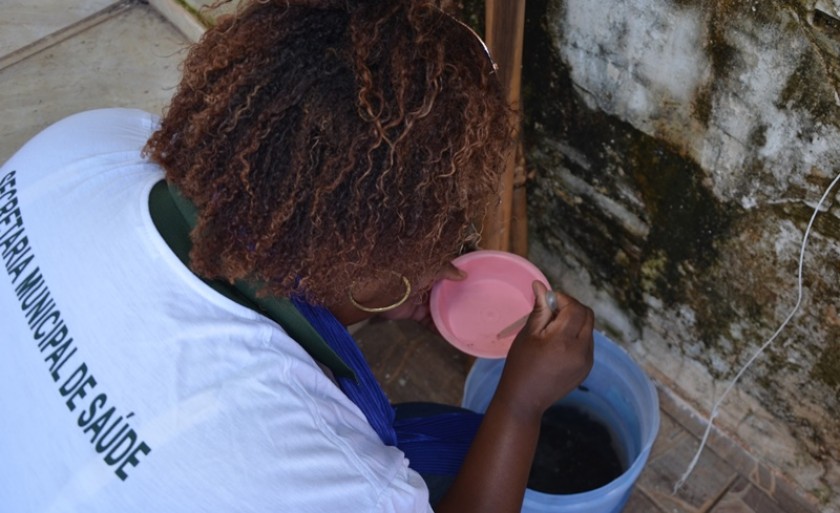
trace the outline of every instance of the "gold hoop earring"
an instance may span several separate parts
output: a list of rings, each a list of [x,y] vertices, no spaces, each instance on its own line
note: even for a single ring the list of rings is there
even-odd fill
[[[354,307],[362,311],[370,313],[381,313],[395,309],[404,304],[410,296],[412,289],[409,280],[404,276],[393,271],[389,271],[394,275],[400,277],[405,287],[405,293],[396,303],[382,307],[368,307],[361,304],[355,299],[352,293],[352,285],[350,290],[348,290],[348,298]]]

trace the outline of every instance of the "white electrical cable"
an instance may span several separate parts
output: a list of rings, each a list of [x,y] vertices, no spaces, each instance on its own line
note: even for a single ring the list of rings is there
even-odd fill
[[[798,295],[796,303],[791,311],[772,336],[756,351],[735,376],[719,398],[714,402],[701,443],[687,469],[674,486],[673,493],[677,493],[693,471],[697,464],[710,434],[714,419],[718,416],[720,406],[724,400],[744,373],[754,362],[773,342],[792,319],[800,307],[803,296],[803,271],[804,257],[809,236],[814,222],[824,203],[831,191],[840,180],[840,174],[837,175],[825,191],[814,210],[804,234],[799,256],[797,289]]]

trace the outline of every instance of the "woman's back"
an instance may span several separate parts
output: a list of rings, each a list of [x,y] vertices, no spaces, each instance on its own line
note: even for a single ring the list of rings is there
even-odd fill
[[[214,291],[182,265],[154,228],[148,207],[149,189],[163,177],[159,168],[141,157],[140,151],[155,125],[153,116],[136,110],[110,109],[77,114],[45,130],[0,168],[0,250],[6,269],[0,283],[0,310],[3,320],[4,355],[0,360],[0,460],[0,502],[10,511],[324,511],[342,503],[350,510],[427,511],[428,499],[420,477],[408,469],[401,451],[383,446],[363,416],[313,360],[273,322]]]

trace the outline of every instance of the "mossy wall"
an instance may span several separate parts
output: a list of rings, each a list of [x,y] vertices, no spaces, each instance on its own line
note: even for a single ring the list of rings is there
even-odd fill
[[[836,2],[805,0],[527,0],[523,81],[523,115],[528,166],[535,178],[528,183],[531,255],[554,283],[592,304],[599,316],[599,327],[623,343],[663,383],[705,414],[744,362],[772,335],[797,302],[797,266],[803,235],[820,195],[840,171],[840,10]],[[833,509],[840,505],[840,267],[840,186],[836,187],[814,224],[804,259],[804,282],[801,308],[786,329],[746,373],[716,423]]]

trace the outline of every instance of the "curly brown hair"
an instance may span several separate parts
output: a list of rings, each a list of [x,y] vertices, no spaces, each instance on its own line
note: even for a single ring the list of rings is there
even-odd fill
[[[258,0],[221,21],[191,48],[184,64],[184,77],[159,127],[148,142],[146,152],[165,169],[167,179],[198,207],[199,217],[192,236],[191,264],[195,273],[212,279],[245,280],[261,284],[263,293],[283,296],[299,292],[320,303],[341,300],[356,280],[372,279],[384,270],[400,273],[416,284],[457,255],[474,222],[481,220],[488,205],[497,202],[501,158],[510,144],[511,116],[490,61],[476,36],[430,0],[337,1],[333,0]]]

